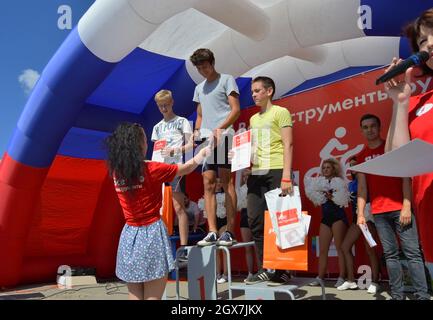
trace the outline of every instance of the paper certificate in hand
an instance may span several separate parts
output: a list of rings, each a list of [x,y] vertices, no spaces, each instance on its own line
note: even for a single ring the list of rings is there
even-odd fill
[[[360,228],[362,232],[370,247],[373,247],[377,245],[377,244],[374,239],[368,228],[367,224],[362,224],[357,226],[361,227]]]
[[[233,137],[233,156],[231,164],[231,171],[233,172],[237,171],[241,169],[247,168],[250,166],[252,146],[251,143],[251,131],[249,130],[241,133]]]
[[[167,141],[164,139],[159,140],[155,141],[153,151],[152,157],[152,161],[154,161],[164,163],[165,161],[164,157],[162,155],[162,151],[167,145]]]

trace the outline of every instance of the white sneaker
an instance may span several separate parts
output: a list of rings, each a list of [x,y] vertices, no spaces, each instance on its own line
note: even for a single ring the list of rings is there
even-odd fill
[[[345,281],[343,284],[337,287],[337,290],[343,291],[344,290],[349,290],[347,289],[353,290],[358,288],[357,284],[355,282]]]
[[[372,282],[368,288],[367,291],[367,293],[372,294],[376,294],[379,289],[379,285],[376,283]]]
[[[228,280],[226,275],[221,275],[223,276],[219,276],[217,280],[218,285],[219,284],[222,284],[226,282],[228,281],[226,280]]]
[[[319,276],[318,276],[308,285],[313,286],[320,286],[320,283],[323,282],[323,279],[319,278]]]
[[[342,285],[345,281],[344,278],[339,277],[337,280],[337,281],[334,286],[336,288],[337,288]]]
[[[246,277],[244,280],[245,283],[249,281],[251,281],[251,280],[253,277],[253,273],[248,273],[247,279]]]
[[[216,244],[217,240],[217,234],[214,232],[209,232],[205,237],[205,238],[197,242],[197,245],[202,247],[206,246],[210,246],[211,245]]]

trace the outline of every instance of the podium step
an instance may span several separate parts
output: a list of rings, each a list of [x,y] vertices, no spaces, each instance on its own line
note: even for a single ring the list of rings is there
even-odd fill
[[[294,293],[291,292],[302,287],[308,285],[316,279],[314,278],[303,278],[299,277],[290,279],[289,283],[284,285],[278,286],[268,286],[266,282],[257,283],[257,284],[248,285],[244,283],[238,283],[230,285],[230,290],[241,290],[245,292],[245,299],[250,300],[275,300],[275,293],[279,292],[288,294],[292,300],[296,300]],[[322,290],[322,299],[326,300],[325,290],[322,282],[321,286]]]

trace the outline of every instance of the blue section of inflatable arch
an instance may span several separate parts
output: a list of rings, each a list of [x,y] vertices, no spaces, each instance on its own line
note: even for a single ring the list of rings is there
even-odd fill
[[[399,1],[393,1],[389,0],[385,1],[371,0],[361,0],[361,6],[365,5],[371,7],[372,29],[364,29],[365,34],[368,36],[402,36],[402,26],[403,26],[415,19],[425,10],[431,8],[433,5],[432,1],[420,0],[412,0],[409,6],[400,4]],[[361,16],[365,16],[365,11],[361,12]]]
[[[111,71],[114,65],[101,60],[91,53],[81,41],[76,27],[61,46],[45,68],[28,101],[20,118],[8,148],[9,155],[15,160],[23,164],[41,168],[48,167],[56,155],[58,148],[63,138],[73,124],[83,106],[85,100]]]
[[[400,40],[400,45],[399,54],[400,58],[404,59],[408,57],[412,54],[412,51],[410,43],[408,39],[404,37],[403,36]]]
[[[97,89],[86,101],[90,104],[97,105],[109,108],[138,114],[142,113],[149,101],[153,99],[153,95],[160,90],[175,72],[184,65],[184,60],[175,59],[149,52],[140,48],[136,48],[115,67],[113,71],[100,85]]]
[[[254,102],[251,95],[251,85],[252,79],[250,78],[240,78],[236,79],[240,94],[240,105],[241,109],[243,109],[249,107],[254,104]]]
[[[306,81],[300,85],[287,92],[284,96],[291,95],[297,93],[317,87],[326,84],[346,78],[364,72],[374,69],[381,66],[368,66],[366,67],[350,67],[331,74],[325,76],[312,79]]]
[[[65,137],[58,151],[58,155],[68,156],[77,158],[94,159],[103,160],[101,159],[106,159],[106,150],[104,144],[104,140],[109,134],[108,132],[104,132],[92,130],[73,127],[69,131]]]
[[[74,124],[75,127],[86,129],[102,131],[108,132],[112,132],[120,122],[124,122],[125,121],[134,123],[138,123],[142,124],[144,121],[142,115],[139,115],[128,112],[116,110],[98,106],[86,104],[85,108],[82,108]]]

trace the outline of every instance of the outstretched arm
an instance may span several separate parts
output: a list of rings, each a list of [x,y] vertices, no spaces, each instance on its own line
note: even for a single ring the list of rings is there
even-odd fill
[[[199,151],[193,158],[184,164],[178,164],[177,176],[182,176],[186,175],[190,173],[197,168],[197,166],[203,162],[205,158],[209,155],[211,151],[209,147],[205,147]]]

